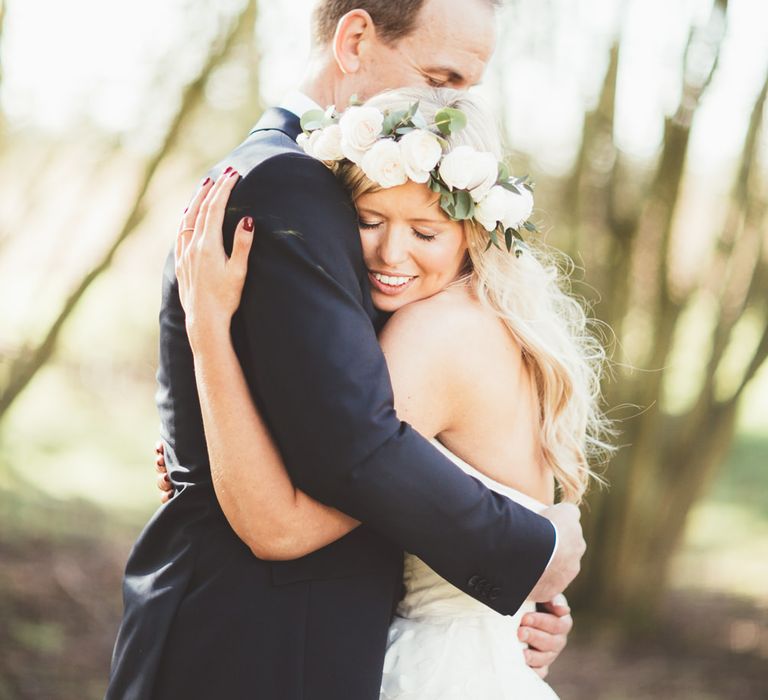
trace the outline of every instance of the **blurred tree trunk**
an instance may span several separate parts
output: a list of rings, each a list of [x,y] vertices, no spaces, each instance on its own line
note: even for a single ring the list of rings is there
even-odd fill
[[[134,202],[112,243],[103,255],[77,284],[40,341],[21,350],[11,363],[0,385],[0,423],[14,402],[54,354],[62,330],[75,311],[89,288],[111,265],[117,252],[136,230],[146,214],[146,196],[153,178],[161,165],[177,144],[179,134],[205,99],[205,86],[213,71],[226,60],[236,46],[244,40],[252,40],[258,5],[256,0],[249,0],[242,11],[230,20],[222,36],[215,42],[197,77],[185,87],[176,113],[170,122],[162,143],[146,163],[140,176]]]
[[[768,75],[754,104],[725,224],[710,253],[711,260],[687,287],[675,279],[673,252],[674,224],[685,181],[685,165],[692,125],[702,99],[716,71],[725,28],[727,0],[715,0],[707,26],[690,32],[684,63],[680,103],[674,115],[666,119],[660,156],[650,179],[631,170],[612,140],[620,46],[613,45],[599,105],[585,120],[581,148],[565,191],[564,209],[572,255],[583,255],[588,277],[602,300],[595,304],[596,314],[614,330],[618,347],[627,348],[634,371],[622,367],[604,388],[608,406],[640,406],[642,413],[620,424],[622,449],[613,460],[607,473],[610,489],[590,494],[584,525],[590,545],[582,576],[572,594],[582,606],[601,614],[642,624],[650,620],[667,578],[671,558],[682,537],[688,512],[712,481],[732,441],[739,398],[768,355],[768,261],[766,257],[766,201],[757,154],[764,122]],[[686,348],[686,352],[708,358],[694,401],[681,413],[672,413],[664,403],[664,386],[669,377],[671,352],[682,339],[680,324],[683,313],[703,297],[716,300],[710,347]],[[747,315],[762,331],[736,379],[726,383],[723,361],[737,326]]]

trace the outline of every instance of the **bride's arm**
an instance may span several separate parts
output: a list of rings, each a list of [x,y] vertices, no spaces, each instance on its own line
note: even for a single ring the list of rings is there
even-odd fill
[[[221,226],[224,204],[238,177],[228,177],[201,189],[188,211],[177,241],[177,272],[180,296],[187,316],[186,323],[195,361],[195,372],[214,488],[225,516],[239,537],[262,559],[294,559],[321,548],[350,532],[360,523],[339,511],[314,500],[293,486],[277,449],[254,404],[230,337],[231,317],[239,302],[252,234],[241,221],[236,234],[232,257],[227,259],[221,243]],[[187,227],[196,221],[194,233]]]

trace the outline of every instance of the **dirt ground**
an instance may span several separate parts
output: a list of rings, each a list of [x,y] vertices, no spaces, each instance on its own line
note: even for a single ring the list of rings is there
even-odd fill
[[[0,700],[87,700],[102,698],[110,655],[120,611],[120,577],[132,536],[125,534],[105,538],[101,524],[95,520],[89,536],[65,534],[55,538],[36,536],[0,536]],[[613,700],[662,698],[666,700],[768,700],[768,610],[743,601],[710,595],[677,592],[668,596],[658,630],[653,637],[627,642],[604,628],[596,630],[576,613],[577,626],[567,650],[553,669],[549,680],[563,700]]]

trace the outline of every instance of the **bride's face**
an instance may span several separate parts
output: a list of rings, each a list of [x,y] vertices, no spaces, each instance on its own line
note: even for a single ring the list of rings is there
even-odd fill
[[[462,224],[448,218],[439,205],[439,196],[424,185],[410,181],[403,185],[362,195],[356,201],[364,259],[368,272],[373,303],[379,310],[392,312],[407,304],[436,294],[457,278],[464,262],[467,246]]]

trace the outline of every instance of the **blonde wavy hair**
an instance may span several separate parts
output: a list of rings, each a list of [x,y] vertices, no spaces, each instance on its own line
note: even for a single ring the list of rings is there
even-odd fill
[[[469,251],[465,273],[456,283],[469,284],[480,301],[495,312],[521,345],[523,357],[535,382],[540,408],[541,445],[546,465],[554,472],[561,500],[580,503],[591,480],[603,481],[590,466],[605,459],[613,449],[607,439],[614,433],[600,408],[601,393],[600,382],[606,354],[581,303],[570,292],[568,280],[574,265],[563,253],[549,249],[534,240],[519,259],[505,249],[487,248],[488,232],[474,221],[466,221],[463,225]],[[430,123],[441,108],[453,107],[467,114],[467,127],[448,137],[449,150],[464,145],[502,157],[499,129],[489,110],[468,93],[449,89],[409,88],[381,93],[364,103],[381,109],[404,109],[419,100],[419,110]],[[348,189],[353,199],[381,188],[352,163],[346,160],[333,163],[332,168]]]

